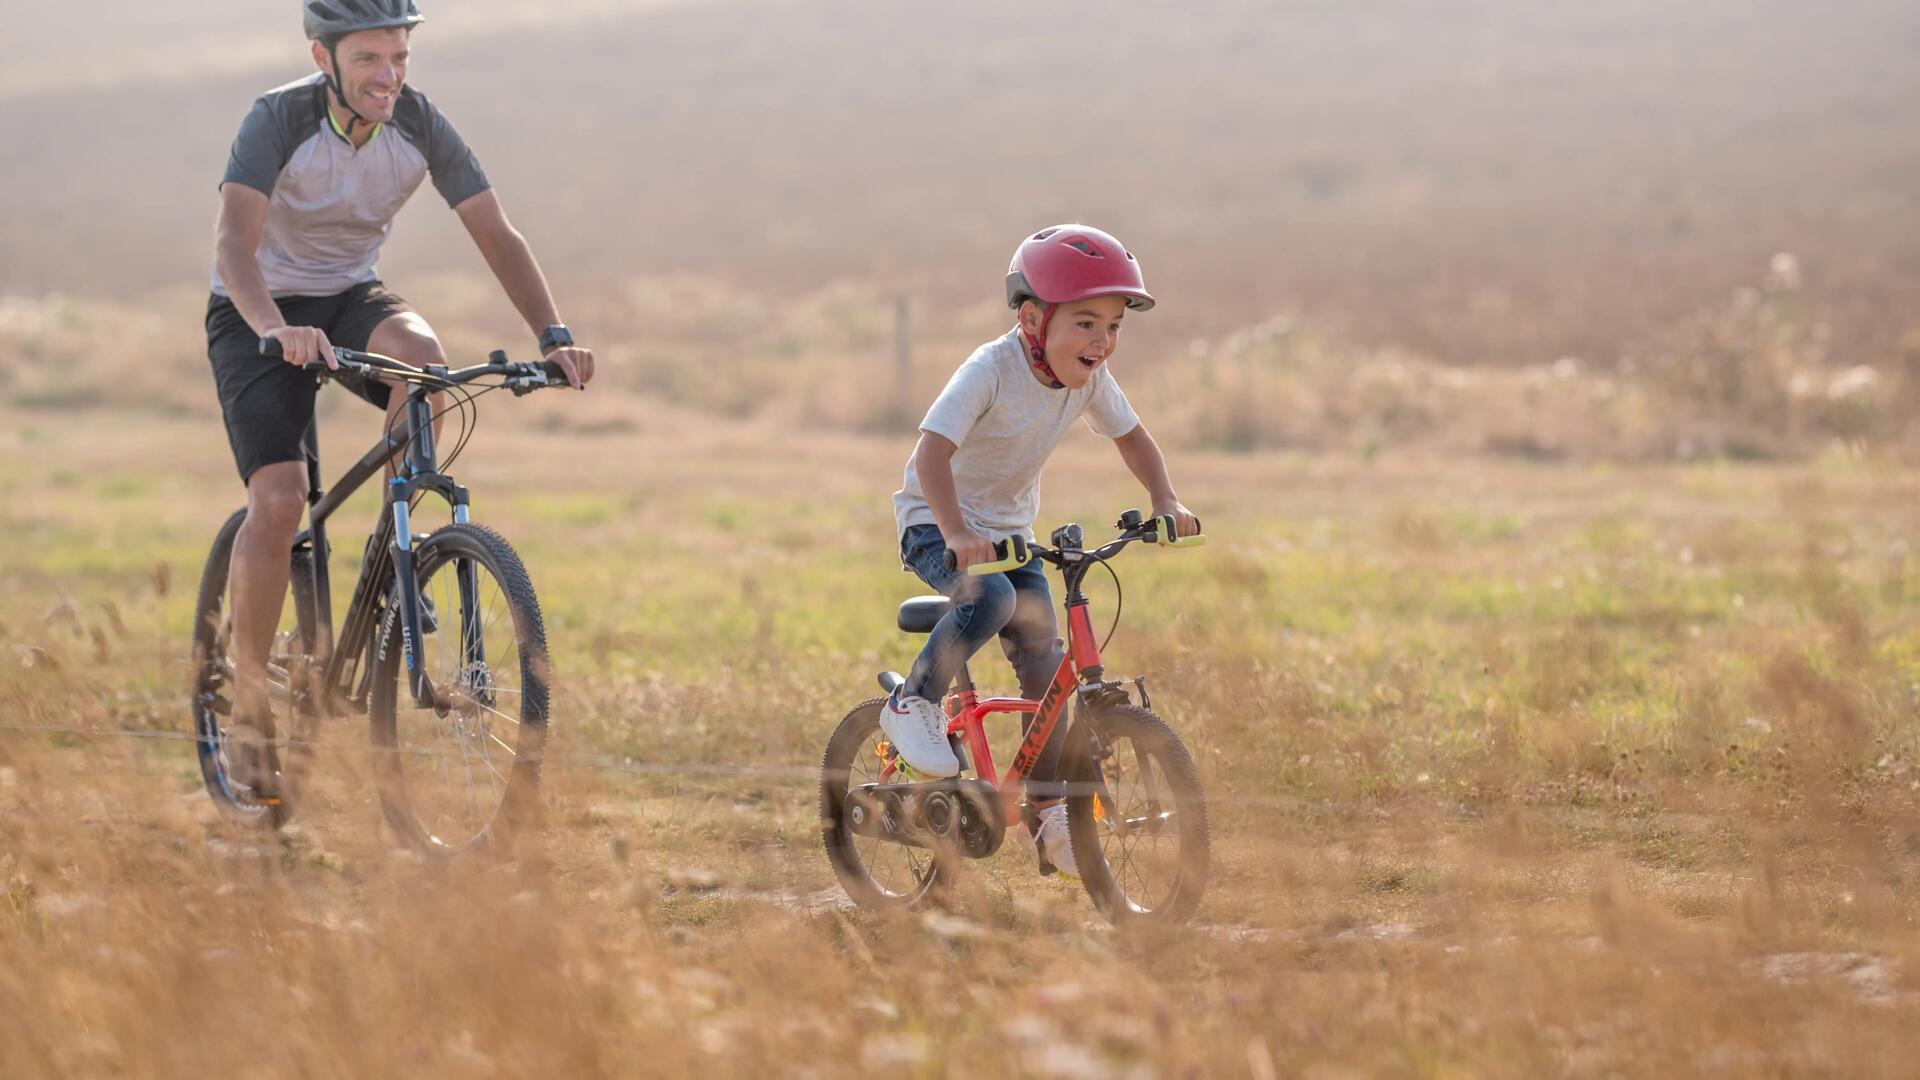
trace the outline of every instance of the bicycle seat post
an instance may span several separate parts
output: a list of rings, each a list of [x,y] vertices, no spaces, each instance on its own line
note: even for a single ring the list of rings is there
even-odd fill
[[[955,677],[950,692],[962,692],[975,690],[975,685],[971,678],[968,664],[963,661]]]
[[[318,417],[310,421],[303,435],[303,451],[309,484],[307,537],[311,551],[309,570],[315,606],[315,640],[307,643],[316,664],[323,664],[332,656],[334,641],[330,584],[329,548],[324,513],[316,513],[324,496],[318,441]]]

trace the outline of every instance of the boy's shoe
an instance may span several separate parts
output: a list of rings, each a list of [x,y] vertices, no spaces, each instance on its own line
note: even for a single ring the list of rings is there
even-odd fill
[[[882,705],[880,724],[883,732],[904,761],[915,771],[934,777],[949,777],[959,774],[959,763],[947,738],[948,719],[937,705],[917,696],[903,696],[897,687]]]
[[[1034,840],[1047,860],[1059,874],[1078,880],[1080,875],[1071,844],[1066,805],[1061,802],[1037,811],[1039,826]]]

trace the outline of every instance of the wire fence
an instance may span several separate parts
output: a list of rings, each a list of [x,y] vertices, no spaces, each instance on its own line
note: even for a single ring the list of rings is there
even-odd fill
[[[647,762],[607,754],[542,752],[542,769],[552,765],[639,778],[702,778],[725,779],[749,778],[789,782],[796,786],[818,784],[823,776],[820,764],[765,762]],[[0,731],[99,739],[119,738],[199,745],[202,736],[186,731],[89,727],[0,721]],[[338,740],[285,737],[262,741],[278,748],[325,750],[344,756],[369,748]],[[1236,793],[1230,799],[1237,808],[1297,809],[1312,799]],[[429,758],[460,759],[456,750],[421,746],[408,746],[379,750]],[[1071,791],[1080,785],[1054,781],[1048,786]]]
[[[753,776],[818,781],[820,767],[771,763],[649,763],[602,754],[564,753],[560,754],[544,753],[541,758],[543,766],[553,764],[638,776],[699,776],[722,777]],[[0,730],[91,738],[122,738],[196,744],[203,742],[201,735],[182,731],[85,727],[0,721]],[[343,754],[353,752],[353,745],[333,740],[280,737],[261,741],[278,749],[299,748],[332,750]],[[412,756],[458,758],[456,751],[420,746],[394,748],[397,752]]]

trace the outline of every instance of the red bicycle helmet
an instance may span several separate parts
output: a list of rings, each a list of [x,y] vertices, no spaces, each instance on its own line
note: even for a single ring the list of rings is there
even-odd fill
[[[1013,255],[1006,281],[1009,307],[1016,308],[1028,297],[1045,304],[1059,304],[1104,295],[1123,295],[1128,309],[1144,311],[1154,306],[1155,300],[1146,289],[1138,261],[1115,237],[1099,229],[1068,223],[1044,229],[1023,241]]]
[[[1064,224],[1041,230],[1024,240],[1015,252],[1005,281],[1009,307],[1016,309],[1029,298],[1045,306],[1038,338],[1023,332],[1032,366],[1052,388],[1064,388],[1046,360],[1044,346],[1047,328],[1059,304],[1114,294],[1124,298],[1127,309],[1144,311],[1154,306],[1156,300],[1146,289],[1138,260],[1113,236],[1101,230],[1079,224]]]

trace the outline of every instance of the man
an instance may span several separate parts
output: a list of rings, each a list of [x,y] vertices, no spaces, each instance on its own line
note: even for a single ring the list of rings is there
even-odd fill
[[[515,307],[574,388],[583,388],[595,373],[592,352],[574,346],[528,244],[507,219],[476,159],[446,118],[406,81],[412,29],[424,20],[413,0],[303,0],[304,23],[317,73],[258,97],[242,124],[223,179],[212,292],[206,316],[209,355],[236,464],[247,489],[247,515],[236,539],[230,570],[235,694],[229,756],[236,781],[258,788],[265,783],[260,733],[267,729],[266,661],[289,582],[289,552],[307,497],[304,437],[313,419],[316,386],[299,365],[319,359],[334,367],[333,345],[385,355],[416,365],[446,364],[445,352],[429,324],[378,280],[375,261],[397,211],[426,177],[455,211]],[[352,389],[388,413],[388,425],[403,424],[404,394],[376,383]],[[261,338],[279,339],[285,362],[260,356]]]

